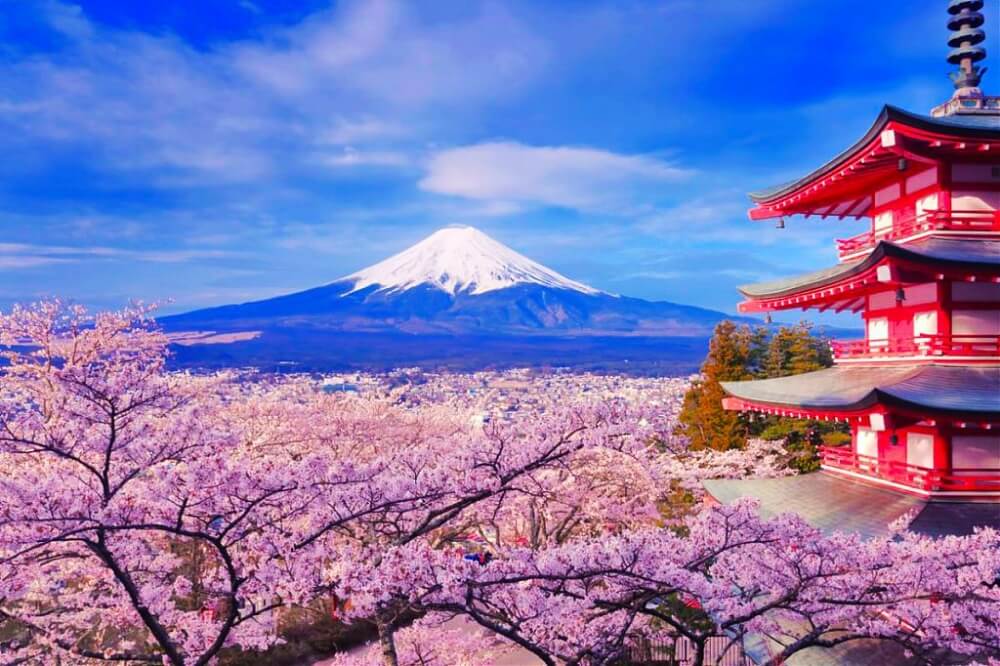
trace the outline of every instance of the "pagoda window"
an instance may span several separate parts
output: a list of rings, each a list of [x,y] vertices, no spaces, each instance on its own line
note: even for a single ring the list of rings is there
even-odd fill
[[[906,305],[920,305],[930,303],[937,303],[938,297],[936,283],[930,282],[909,286],[904,289],[905,301]]]
[[[872,461],[862,460],[860,463],[863,469],[873,469],[873,463],[878,457],[878,433],[870,428],[862,427],[858,427],[855,436],[855,447],[856,453],[860,456],[864,456],[873,459]]]
[[[936,212],[939,208],[939,201],[937,193],[933,193],[917,200],[915,206],[915,214],[918,219],[922,218],[927,212]]]
[[[868,305],[870,310],[882,310],[895,307],[896,303],[896,295],[894,290],[889,290],[871,294],[868,298]]]
[[[982,282],[953,282],[951,285],[951,292],[952,300],[956,302],[991,303],[995,303],[1000,302],[1000,284],[996,283]]]
[[[877,317],[868,319],[867,328],[869,347],[874,350],[887,347],[889,339],[889,317]]]
[[[904,288],[903,293],[905,298],[904,303],[908,306],[922,305],[937,302],[937,283],[922,283]],[[869,311],[898,309],[897,290],[886,290],[872,294],[868,298]]]
[[[1000,191],[956,191],[952,193],[952,209],[956,211],[994,211],[1000,209]]]
[[[934,468],[934,461],[933,457],[934,449],[934,437],[932,434],[916,432],[909,432],[906,436],[906,463],[911,466],[931,469]]]
[[[916,339],[925,336],[935,336],[938,332],[938,325],[937,310],[919,312],[914,314],[912,323],[913,333],[913,338]]]
[[[962,339],[966,342],[975,344],[982,343],[983,348],[987,350],[992,349],[995,344],[996,336],[1000,336],[1000,310],[954,310],[952,314],[952,335]]]
[[[951,439],[951,456],[952,466],[958,474],[962,470],[981,470],[986,469],[993,470],[1000,469],[1000,435],[954,435]],[[972,475],[976,472],[967,472]]]
[[[876,235],[886,233],[892,229],[894,218],[893,211],[885,211],[874,216],[873,223],[873,229]]]
[[[993,169],[994,165],[988,164],[952,164],[952,179],[954,182],[973,183],[992,183],[1000,182],[1000,176],[994,175]]]

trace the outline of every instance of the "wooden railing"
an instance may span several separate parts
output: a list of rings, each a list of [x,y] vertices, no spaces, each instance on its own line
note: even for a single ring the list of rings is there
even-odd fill
[[[951,492],[1000,492],[1000,469],[980,468],[967,468],[943,470],[910,465],[904,462],[877,458],[858,454],[853,449],[846,447],[819,447],[822,464],[833,468],[856,472],[865,476],[890,481],[924,491]]]
[[[619,663],[623,666],[693,666],[696,662],[696,647],[687,637],[677,636],[651,640],[644,638],[637,641],[627,648],[625,658]],[[712,636],[707,639],[705,646],[704,663],[716,666],[753,666],[754,662],[746,655],[741,642],[726,636]]]
[[[948,230],[985,232],[1000,231],[1000,211],[987,211],[931,211],[894,221],[893,226],[883,229],[869,231],[850,238],[837,240],[838,249],[841,259],[874,247],[879,240],[897,240],[929,231]]]
[[[831,341],[831,347],[835,360],[868,357],[874,358],[923,356],[936,358],[951,356],[984,358],[1000,358],[1000,335],[980,335],[922,335],[910,338],[842,341]]]

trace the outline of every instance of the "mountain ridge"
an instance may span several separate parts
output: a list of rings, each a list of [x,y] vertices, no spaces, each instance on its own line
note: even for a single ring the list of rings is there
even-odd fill
[[[699,307],[613,295],[566,277],[501,244],[473,227],[449,227],[435,232],[414,245],[378,263],[322,286],[267,299],[208,308],[160,319],[168,329],[196,326],[201,329],[230,330],[240,328],[301,327],[341,331],[391,331],[407,333],[532,335],[537,334],[684,336],[706,335],[725,314]]]

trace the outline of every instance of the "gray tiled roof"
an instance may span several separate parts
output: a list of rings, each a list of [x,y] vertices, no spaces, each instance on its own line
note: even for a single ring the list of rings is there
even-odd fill
[[[929,365],[922,368],[916,373],[895,384],[878,388],[882,399],[889,397],[899,402],[947,412],[971,412],[1000,415],[1000,366],[986,367],[962,367],[939,365]]]
[[[864,539],[888,536],[890,523],[910,511],[918,512],[908,528],[914,532],[934,537],[971,534],[976,527],[1000,528],[1000,503],[987,503],[930,501],[861,483],[823,471],[804,475],[770,479],[711,480],[704,482],[704,487],[718,502],[727,503],[747,496],[760,500],[760,514],[766,518],[793,511],[815,527],[828,534],[836,531],[859,533]],[[907,657],[900,646],[886,640],[862,639],[830,648],[808,648],[792,656],[786,663],[790,666],[861,666],[906,665],[924,663]],[[753,635],[744,642],[747,654],[758,664],[781,649],[775,642],[759,635]],[[802,628],[790,621],[783,624],[790,635],[802,634]],[[964,663],[964,660],[953,661],[952,655],[941,653],[940,664]]]
[[[1000,267],[1000,241],[930,237],[903,244],[881,241],[865,259],[844,263],[818,271],[772,281],[741,286],[738,290],[749,298],[771,298],[793,293],[808,288],[817,288],[863,272],[878,264],[884,257],[895,257],[925,264],[931,263],[945,267],[966,267],[970,269],[989,269]]]
[[[825,408],[866,407],[875,402],[869,397],[877,386],[894,384],[918,372],[918,368],[910,366],[886,366],[868,367],[838,366],[813,372],[778,378],[721,383],[726,392],[738,398],[775,405],[795,406],[815,408]]]
[[[995,140],[1000,137],[1000,115],[978,115],[954,116],[938,118],[912,113],[887,104],[883,109],[873,125],[859,141],[816,170],[799,179],[774,187],[750,193],[750,198],[757,203],[767,202],[778,198],[805,183],[821,177],[833,171],[860,149],[871,142],[889,122],[895,121],[917,128],[943,134],[972,139],[981,138]]]
[[[855,410],[882,404],[916,408],[929,411],[975,416],[1000,414],[1000,366],[975,367],[927,364],[923,365],[839,366],[808,373],[779,378],[721,383],[728,395],[752,402],[778,406],[814,409]]]
[[[910,529],[916,532],[936,536],[954,535],[959,536],[968,534],[970,526],[988,526],[1000,530],[1000,503],[983,502],[979,503],[959,503],[929,502],[911,524]]]
[[[864,539],[888,536],[890,523],[910,511],[919,512],[909,526],[911,531],[935,537],[971,534],[976,527],[1000,528],[1000,503],[930,502],[915,497],[857,482],[826,472],[817,472],[804,475],[770,479],[712,480],[704,481],[704,488],[718,501],[726,504],[742,497],[754,497],[760,501],[760,514],[765,518],[789,512],[798,514],[813,526],[828,534],[836,531],[859,533]],[[862,639],[830,648],[808,648],[792,656],[786,663],[790,666],[861,666],[906,665],[924,663],[907,657],[900,646],[886,640]],[[756,663],[762,663],[782,649],[777,643],[761,635],[752,635],[743,643],[747,654]],[[790,636],[801,635],[804,628],[789,620],[781,623]],[[964,659],[954,661],[949,654],[941,653],[940,664],[965,663]]]
[[[803,475],[768,479],[712,480],[703,482],[705,489],[717,500],[723,503],[746,497],[757,498],[761,503],[761,517],[769,518],[782,513],[795,512],[812,525],[827,533],[836,531],[857,533],[867,538],[887,535],[890,523],[911,510],[920,510],[925,502],[916,497],[857,483],[823,472]]]
[[[843,278],[859,273],[871,266],[870,258],[839,264],[835,266],[807,273],[776,280],[739,286],[739,291],[748,298],[764,298],[775,297],[796,292],[805,288],[812,288],[836,282]]]
[[[912,531],[934,537],[971,534],[976,527],[991,527],[1000,530],[1000,503],[927,501],[920,498],[858,482],[824,471],[796,476],[766,479],[725,479],[704,481],[704,488],[719,502],[728,503],[740,498],[751,497],[759,499],[761,517],[768,518],[791,511],[825,533],[842,532],[857,533],[865,538],[888,536],[890,523],[910,511],[919,512],[909,526]]]
[[[908,656],[903,646],[889,640],[867,639],[860,639],[843,643],[832,648],[810,647],[796,653],[783,662],[787,666],[921,666],[928,663],[914,656]],[[749,636],[743,643],[746,653],[754,663],[765,663],[781,651],[781,646],[775,641],[758,634]],[[808,632],[809,628],[805,623],[786,619],[780,623],[784,632],[791,636],[800,636]],[[930,656],[941,666],[967,664],[969,658],[960,658],[943,651]]]
[[[992,114],[977,114],[959,115],[936,118],[914,114],[909,115],[924,119],[939,127],[953,127],[959,129],[969,129],[984,130],[1000,132],[1000,115]]]

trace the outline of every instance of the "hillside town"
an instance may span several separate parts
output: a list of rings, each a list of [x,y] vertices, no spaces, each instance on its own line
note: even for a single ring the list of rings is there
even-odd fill
[[[639,378],[622,375],[604,375],[574,372],[570,369],[550,372],[527,369],[465,373],[432,372],[416,368],[402,368],[390,373],[353,373],[310,376],[324,392],[373,397],[389,396],[404,406],[439,405],[470,414],[479,423],[498,418],[511,418],[519,414],[537,414],[555,411],[561,406],[574,401],[622,401],[633,404],[646,403],[676,414],[690,385],[691,377],[659,377]]]

